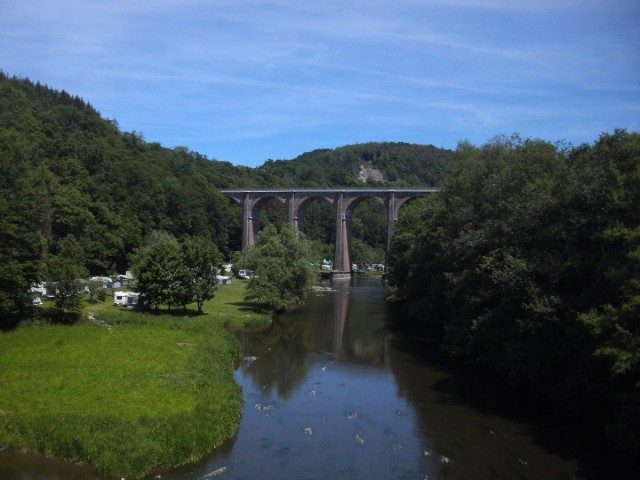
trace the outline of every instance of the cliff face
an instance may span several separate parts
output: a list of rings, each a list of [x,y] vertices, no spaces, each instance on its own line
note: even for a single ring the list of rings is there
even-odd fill
[[[360,168],[357,180],[360,183],[366,183],[369,179],[377,182],[384,182],[385,180],[384,175],[382,171],[374,167],[370,163],[360,164]]]

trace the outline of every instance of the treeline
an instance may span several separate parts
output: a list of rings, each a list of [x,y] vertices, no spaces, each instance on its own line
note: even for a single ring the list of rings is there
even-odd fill
[[[603,134],[595,144],[571,148],[536,140],[501,137],[479,148],[465,143],[458,147],[452,173],[439,194],[410,204],[398,224],[391,252],[390,297],[405,306],[407,317],[440,335],[442,349],[454,357],[487,367],[519,389],[566,412],[589,415],[595,426],[605,424],[610,437],[630,452],[638,452],[640,441],[640,134],[617,129],[613,134]]]

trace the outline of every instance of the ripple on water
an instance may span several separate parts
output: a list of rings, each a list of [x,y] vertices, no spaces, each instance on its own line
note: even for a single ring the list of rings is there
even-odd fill
[[[210,472],[199,478],[199,480],[203,480],[211,478],[222,475],[226,473],[228,469],[228,467],[224,466]]]
[[[351,420],[355,418],[361,418],[362,416],[362,414],[361,413],[354,410],[348,410],[344,412],[344,414],[347,419]]]
[[[269,412],[275,410],[277,407],[277,403],[275,402],[258,403],[260,402],[256,403],[255,402],[254,408],[259,411]]]
[[[428,449],[424,449],[423,454],[424,456],[429,457],[434,457],[442,464],[448,464],[454,461],[450,458],[444,455],[438,454],[438,453]]]

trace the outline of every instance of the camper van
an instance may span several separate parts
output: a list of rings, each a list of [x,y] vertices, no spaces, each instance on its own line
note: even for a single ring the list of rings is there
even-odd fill
[[[114,306],[133,308],[137,306],[138,302],[139,293],[133,292],[122,291],[120,292],[115,292],[114,297]]]

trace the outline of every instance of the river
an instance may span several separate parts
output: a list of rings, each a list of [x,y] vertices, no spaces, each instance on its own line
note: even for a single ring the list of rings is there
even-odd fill
[[[625,471],[611,458],[587,429],[557,422],[509,392],[504,386],[466,369],[444,365],[432,341],[395,332],[389,328],[389,315],[379,277],[335,282],[315,291],[301,309],[278,318],[267,330],[239,333],[244,355],[234,376],[242,387],[245,401],[242,421],[237,436],[201,462],[150,476],[165,479],[382,479],[582,479],[625,478]],[[89,470],[63,462],[0,452],[0,478],[28,480],[75,480],[96,478]]]

